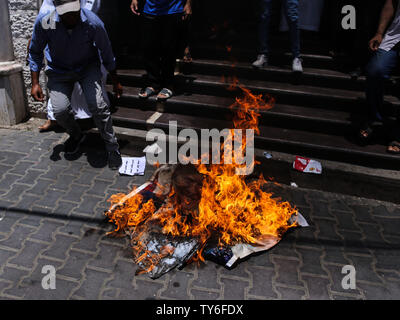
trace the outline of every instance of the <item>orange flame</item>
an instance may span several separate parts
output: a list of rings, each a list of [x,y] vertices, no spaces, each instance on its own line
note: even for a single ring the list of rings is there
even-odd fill
[[[150,254],[140,240],[148,222],[156,223],[164,234],[178,236],[197,237],[203,244],[212,236],[216,236],[221,245],[229,245],[241,242],[254,244],[263,236],[270,236],[281,237],[283,233],[297,224],[287,224],[290,218],[297,214],[297,210],[288,203],[273,197],[273,194],[263,191],[267,182],[262,175],[256,180],[249,182],[245,180],[245,176],[237,175],[235,169],[239,166],[235,160],[230,164],[212,165],[197,164],[196,168],[204,177],[201,192],[201,197],[197,207],[188,212],[177,199],[176,192],[172,189],[164,205],[157,211],[152,200],[143,203],[143,196],[137,194],[120,205],[113,207],[125,196],[120,194],[112,196],[109,200],[113,208],[107,212],[110,221],[116,224],[115,232],[128,229],[133,234],[138,234],[133,240],[135,262],[146,260],[149,266],[145,272],[150,271],[161,258],[170,255],[172,251],[166,249],[159,257]],[[274,99],[268,96],[266,101],[261,95],[255,95],[245,88],[240,87],[244,93],[244,97],[237,98],[231,109],[235,111],[235,117],[233,121],[235,129],[252,129],[259,135],[258,123],[261,111],[270,109],[274,103]],[[239,154],[234,154],[232,159],[238,159],[244,152],[246,145],[246,137],[240,137],[242,144]],[[227,141],[221,146],[221,150],[232,141]],[[235,139],[235,135],[231,135],[229,139]],[[199,258],[202,259],[201,254],[199,249]]]

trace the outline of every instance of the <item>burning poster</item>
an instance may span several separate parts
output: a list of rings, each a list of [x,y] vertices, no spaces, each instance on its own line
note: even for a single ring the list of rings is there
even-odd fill
[[[268,183],[263,176],[250,180],[244,175],[237,174],[240,161],[235,160],[243,158],[243,152],[246,148],[246,136],[231,135],[231,139],[240,139],[241,148],[237,149],[228,148],[231,152],[230,162],[225,160],[227,146],[232,146],[234,141],[227,139],[221,146],[221,164],[210,164],[199,161],[192,164],[165,165],[158,168],[150,181],[127,195],[119,194],[110,197],[111,209],[105,214],[116,226],[114,233],[125,232],[131,237],[134,260],[142,271],[154,278],[159,276],[175,267],[196,259],[203,260],[210,257],[213,247],[216,254],[222,254],[223,259],[230,258],[222,264],[228,267],[249,254],[270,248],[277,243],[288,229],[299,226],[297,209],[266,191],[265,187]],[[256,96],[244,89],[245,97],[238,99],[233,108],[235,110],[234,129],[252,130],[259,135],[258,124],[259,110],[271,108],[270,101],[266,102],[260,96]],[[252,168],[256,164],[253,159]],[[219,248],[225,248],[223,253]]]

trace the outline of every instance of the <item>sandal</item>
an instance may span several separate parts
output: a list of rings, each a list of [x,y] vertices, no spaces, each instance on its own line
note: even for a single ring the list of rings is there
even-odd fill
[[[183,59],[184,63],[191,63],[193,61],[189,48],[186,48],[184,54]]]
[[[160,101],[165,101],[171,97],[172,97],[173,93],[170,89],[166,88],[163,88],[159,93],[157,96],[157,100]],[[162,95],[164,96],[161,96]]]
[[[156,92],[154,88],[150,87],[145,87],[147,88],[142,88],[139,94],[138,94],[140,98],[145,99],[146,99],[155,94]]]
[[[368,125],[368,126],[361,128],[358,133],[358,137],[362,142],[366,142],[370,141],[373,134],[373,129],[372,127]]]
[[[396,154],[400,154],[400,142],[396,141],[392,141],[388,146],[387,151],[389,153]]]

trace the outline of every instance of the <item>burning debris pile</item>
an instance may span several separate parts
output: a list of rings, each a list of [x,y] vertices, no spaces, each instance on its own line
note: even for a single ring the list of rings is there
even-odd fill
[[[130,236],[134,259],[139,266],[139,273],[148,273],[151,278],[156,278],[176,267],[181,267],[195,260],[209,259],[230,268],[240,259],[255,252],[268,249],[277,244],[288,229],[301,225],[306,225],[304,218],[287,202],[274,198],[272,194],[264,191],[264,186],[269,183],[261,176],[254,181],[246,181],[245,175],[238,175],[239,164],[246,145],[246,137],[231,134],[221,147],[222,164],[205,164],[201,161],[190,161],[195,164],[164,165],[158,168],[152,178],[145,184],[134,190],[129,195],[119,194],[110,197],[111,209],[105,214],[116,226],[114,234],[124,232]],[[272,108],[272,99],[266,101],[260,96],[253,95],[247,89],[243,89],[245,98],[238,99],[232,107],[235,111],[234,129],[252,129],[258,134],[258,119],[260,110]],[[241,149],[229,148],[233,161],[224,161],[227,155],[226,147],[235,143],[234,139],[241,139]]]

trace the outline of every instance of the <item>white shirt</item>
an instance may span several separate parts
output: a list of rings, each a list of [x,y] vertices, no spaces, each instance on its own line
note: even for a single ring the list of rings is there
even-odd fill
[[[384,50],[387,51],[391,50],[396,44],[400,42],[400,4],[397,9],[395,17],[391,25],[387,31],[379,48]]]

